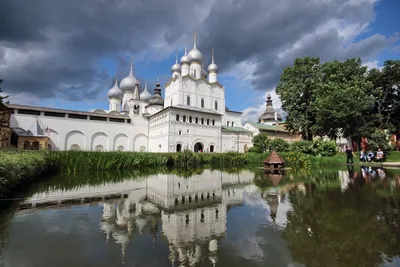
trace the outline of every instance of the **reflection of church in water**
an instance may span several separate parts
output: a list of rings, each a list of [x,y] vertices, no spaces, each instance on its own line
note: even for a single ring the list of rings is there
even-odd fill
[[[150,228],[153,239],[157,239],[157,233],[159,226],[169,243],[169,258],[172,264],[177,263],[184,263],[189,266],[194,266],[207,259],[214,266],[218,260],[217,252],[219,240],[225,236],[227,219],[227,209],[235,205],[241,205],[244,200],[244,193],[255,191],[256,187],[251,184],[255,174],[249,171],[234,174],[222,173],[218,171],[204,170],[204,172],[189,179],[171,174],[153,176],[144,181],[144,187],[130,192],[127,198],[121,199],[114,202],[108,201],[103,203],[103,215],[100,227],[105,234],[108,242],[112,239],[122,247],[122,257],[124,258],[126,248],[134,234],[142,234],[145,228]],[[161,226],[158,225],[161,220]]]

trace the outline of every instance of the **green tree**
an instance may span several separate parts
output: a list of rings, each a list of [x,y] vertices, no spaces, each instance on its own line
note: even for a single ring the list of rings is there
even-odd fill
[[[0,94],[0,103],[3,103],[4,99],[8,98],[8,96],[1,96]],[[3,81],[2,78],[1,80],[0,78],[0,85]],[[0,89],[0,93],[2,93],[3,92],[1,88]],[[7,104],[10,102],[5,102]]]
[[[342,130],[344,137],[357,137],[371,130],[371,126],[372,122],[369,116],[374,105],[375,97],[371,95],[372,83],[367,80],[367,68],[361,65],[361,59],[349,59],[343,62],[336,61],[324,63],[322,67],[323,76],[322,85],[318,90],[318,95],[315,103],[316,107],[316,123],[313,128],[315,133],[321,136],[326,135],[332,138],[336,138],[339,130]]]
[[[384,63],[382,70],[372,69],[368,74],[368,80],[374,85],[371,93],[375,98],[375,104],[372,112],[375,116],[376,127],[380,129],[390,129],[394,127],[399,127],[400,123],[400,60],[389,60]]]
[[[312,127],[316,122],[316,108],[315,104],[317,92],[321,86],[322,75],[321,71],[320,58],[314,58],[306,57],[296,59],[293,66],[285,68],[282,76],[276,90],[282,101],[282,107],[288,114],[286,120],[287,129],[293,132],[300,132],[304,139],[311,141],[313,137]]]
[[[261,133],[253,137],[252,142],[253,142],[253,146],[259,150],[260,152],[264,152],[267,150],[269,143],[268,135],[265,133]]]

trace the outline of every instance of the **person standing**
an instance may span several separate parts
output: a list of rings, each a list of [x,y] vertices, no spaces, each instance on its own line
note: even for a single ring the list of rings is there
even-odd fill
[[[352,149],[348,146],[346,148],[345,154],[346,153],[347,158],[346,163],[349,164],[354,164],[354,162],[353,158],[355,155]]]
[[[396,150],[399,151],[400,151],[400,130],[399,128],[396,134]]]

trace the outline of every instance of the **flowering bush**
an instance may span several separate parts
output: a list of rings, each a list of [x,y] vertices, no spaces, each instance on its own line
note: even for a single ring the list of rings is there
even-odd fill
[[[306,168],[310,166],[311,164],[310,156],[300,152],[290,152],[283,155],[284,161],[285,159],[286,166],[296,168]]]

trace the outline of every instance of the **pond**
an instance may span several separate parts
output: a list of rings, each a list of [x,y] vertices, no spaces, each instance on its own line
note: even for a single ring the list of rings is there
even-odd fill
[[[70,175],[62,174],[45,178],[28,188],[13,200],[2,200],[0,208],[0,266],[10,267],[21,266],[47,267],[114,266],[219,266],[224,267],[247,266],[400,266],[400,170],[393,170],[362,167],[348,167],[348,169],[323,169],[283,173],[252,169],[223,171],[208,169],[183,172],[172,170],[149,171],[129,173],[86,173]]]

